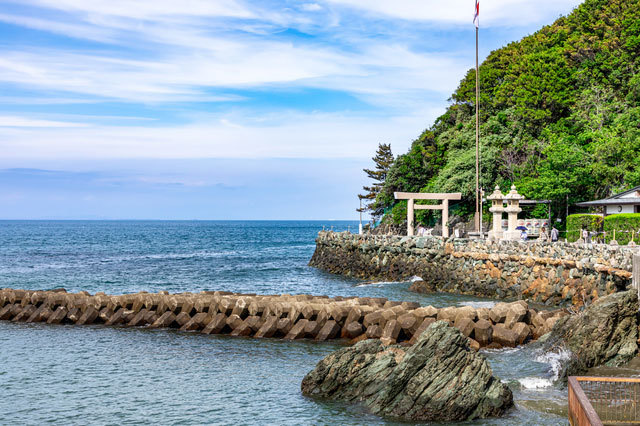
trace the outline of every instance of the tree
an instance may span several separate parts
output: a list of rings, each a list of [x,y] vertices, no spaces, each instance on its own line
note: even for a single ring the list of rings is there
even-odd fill
[[[369,211],[374,218],[382,216],[384,212],[384,206],[377,202],[376,199],[383,187],[389,170],[394,160],[390,144],[386,144],[380,143],[375,155],[372,159],[375,165],[375,170],[363,169],[367,176],[375,182],[370,186],[364,186],[363,190],[367,193],[358,195],[359,199],[364,200],[368,200],[364,207],[357,209],[358,212],[364,212]]]
[[[602,198],[640,184],[640,11],[637,0],[586,0],[569,15],[520,40],[493,51],[480,66],[479,78],[480,94],[479,104],[481,185],[490,190],[497,184],[504,188],[514,183],[525,197],[552,200],[552,210],[563,216],[569,206],[580,201]],[[409,151],[398,156],[388,172],[384,186],[376,199],[376,206],[394,207],[392,220],[397,223],[405,220],[404,205],[394,199],[393,192],[463,192],[463,197],[456,213],[469,218],[475,210],[475,105],[476,69],[469,69],[450,99],[451,104],[441,117],[413,143]],[[425,210],[415,214],[433,214]]]

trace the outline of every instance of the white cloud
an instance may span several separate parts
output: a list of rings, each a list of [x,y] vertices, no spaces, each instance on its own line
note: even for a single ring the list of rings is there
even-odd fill
[[[239,100],[237,96],[211,96],[206,93],[207,89],[243,88],[277,84],[341,90],[370,97],[379,96],[378,103],[384,103],[388,96],[397,96],[403,92],[432,89],[448,95],[457,84],[467,66],[465,62],[446,55],[418,54],[401,45],[377,46],[363,46],[364,51],[350,55],[321,48],[311,49],[286,43],[265,41],[205,54],[178,54],[165,58],[156,58],[152,60],[124,59],[52,50],[42,50],[30,52],[7,51],[0,60],[0,81],[47,90],[65,91],[70,93],[136,102],[217,101]]]
[[[320,88],[350,92],[375,105],[396,106],[398,98],[419,96],[422,91],[435,92],[448,96],[472,64],[465,52],[446,50],[444,54],[440,46],[416,48],[405,27],[393,34],[392,24],[386,37],[369,36],[357,27],[368,23],[366,19],[355,25],[345,24],[320,40],[291,40],[275,37],[274,33],[290,26],[310,25],[307,17],[289,9],[268,8],[260,3],[251,4],[232,0],[143,1],[107,0],[92,1],[68,0],[27,0],[30,4],[70,14],[34,17],[8,13],[0,14],[0,21],[79,38],[101,41],[141,52],[134,55],[126,51],[96,49],[89,52],[59,47],[4,49],[0,58],[0,82],[41,90],[136,102],[227,101],[229,97],[210,95],[209,89],[236,89],[277,85]],[[472,4],[472,0],[453,0],[449,2],[417,0],[327,0],[323,4],[355,9],[388,17],[456,24],[470,21],[470,15],[462,10]],[[566,12],[577,0],[531,2],[522,0],[502,0],[482,3],[483,22],[514,25],[539,18],[540,14],[558,10]],[[334,19],[337,12],[328,10],[326,14],[314,14],[315,26]],[[320,12],[324,7],[315,2],[301,4],[302,9]]]
[[[80,158],[97,159],[152,158],[263,158],[271,157],[294,158],[358,158],[369,157],[379,142],[391,142],[395,152],[403,152],[408,148],[410,141],[418,135],[425,125],[443,112],[443,108],[424,109],[404,116],[379,117],[349,116],[337,114],[294,114],[257,117],[250,122],[231,115],[220,117],[204,117],[198,122],[180,126],[106,126],[94,125],[85,128],[65,129],[55,121],[53,126],[40,128],[0,128],[0,150],[6,160]]]
[[[61,34],[77,38],[107,42],[115,42],[117,33],[109,29],[90,25],[72,23],[58,22],[50,20],[26,16],[7,14],[0,14],[0,22],[21,26],[33,29],[46,31],[57,34]]]
[[[83,13],[89,15],[100,15],[149,20],[165,19],[170,20],[183,16],[206,17],[216,17],[223,16],[227,17],[250,18],[256,15],[239,2],[234,0],[182,0],[178,1],[170,0],[135,1],[125,0],[94,0],[90,1],[78,0],[20,0],[20,4],[30,4],[70,12]]]
[[[7,8],[0,16],[2,22],[104,44],[94,48],[60,42],[38,45],[5,43],[0,49],[0,87],[23,88],[30,94],[22,98],[8,91],[0,99],[6,105],[28,104],[39,105],[75,104],[116,100],[132,103],[132,122],[145,114],[135,107],[167,108],[193,120],[187,125],[138,124],[134,126],[98,125],[91,117],[68,117],[16,114],[0,117],[0,151],[13,158],[86,158],[307,157],[369,157],[378,142],[391,141],[398,154],[447,107],[445,101],[473,62],[468,50],[448,46],[446,38],[423,43],[424,22],[456,27],[467,24],[472,41],[471,18],[473,0],[396,0],[318,0],[287,9],[266,3],[235,0],[153,0],[132,2],[128,0],[20,0],[40,12],[32,16]],[[225,93],[249,88],[262,90],[311,88],[345,92],[365,102],[373,112],[353,114],[264,113],[247,98]],[[481,0],[481,22],[483,26],[520,26],[549,23],[548,17],[567,12],[580,1]],[[191,104],[187,115],[176,103],[240,101],[246,101],[242,110],[214,116]],[[122,114],[118,111],[107,110],[104,119]],[[292,36],[286,29],[300,30]]]
[[[0,128],[5,127],[30,128],[45,128],[49,129],[54,128],[69,128],[86,127],[87,125],[83,123],[69,122],[63,121],[43,120],[17,116],[0,116]]]
[[[310,12],[316,12],[322,10],[322,7],[317,3],[306,3],[301,6],[301,8],[302,10]]]
[[[422,21],[446,24],[472,24],[473,16],[474,0],[397,0],[393,1],[383,0],[327,0],[328,2],[338,6],[344,6],[358,9],[377,15],[414,21]],[[507,27],[522,26],[539,22],[545,19],[556,17],[560,14],[565,14],[572,8],[580,4],[584,0],[541,0],[537,1],[525,0],[480,0],[480,7],[481,26],[500,26]]]
[[[299,48],[287,43],[264,42],[253,45],[239,45],[234,49],[224,49],[206,54],[178,54],[170,57],[145,60],[117,58],[52,50],[43,50],[28,52],[8,51],[0,59],[0,81],[48,90],[53,90],[134,101],[134,102],[196,100],[201,96],[206,96],[203,87],[238,87],[292,82],[338,74],[353,74],[359,71],[355,65],[333,53],[322,49],[315,50]]]

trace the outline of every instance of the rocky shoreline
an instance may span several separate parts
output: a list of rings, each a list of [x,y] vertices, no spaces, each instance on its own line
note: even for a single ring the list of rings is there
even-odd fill
[[[576,244],[541,242],[491,242],[483,240],[445,239],[438,237],[413,237],[360,235],[321,231],[316,240],[316,249],[309,265],[329,272],[369,280],[402,281],[414,276],[420,277],[437,291],[472,295],[500,299],[523,299],[550,306],[571,306],[580,307],[609,294],[630,288],[632,279],[632,258],[639,248],[589,244]]]
[[[483,355],[473,351],[466,336],[447,321],[438,321],[430,324],[416,339],[413,346],[386,345],[380,340],[365,340],[351,347],[334,352],[323,359],[302,381],[301,388],[305,395],[362,404],[375,414],[404,421],[460,421],[499,416],[513,405],[512,391],[493,374]],[[638,353],[638,297],[636,291],[626,291],[602,298],[579,314],[561,317],[554,322],[550,332],[541,337],[544,352],[559,351],[567,355],[558,379],[566,380],[569,375],[583,374],[590,368],[600,365],[619,366],[632,360]],[[513,309],[506,316],[513,321]]]

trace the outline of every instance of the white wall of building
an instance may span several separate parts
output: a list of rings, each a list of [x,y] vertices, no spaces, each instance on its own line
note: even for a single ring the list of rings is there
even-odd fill
[[[610,206],[606,206],[606,214],[608,215],[612,214],[627,213],[634,213],[634,205],[608,205]]]

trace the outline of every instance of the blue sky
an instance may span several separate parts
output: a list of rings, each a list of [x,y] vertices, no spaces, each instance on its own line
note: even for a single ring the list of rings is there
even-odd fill
[[[158,0],[142,1],[108,0],[0,0],[0,219],[356,219],[357,194],[367,182],[361,168],[368,167],[379,142],[389,142],[398,155],[447,108],[447,100],[467,70],[474,66],[473,0],[328,0],[324,1]],[[481,1],[480,56],[531,33],[572,10],[580,0],[485,0]]]

